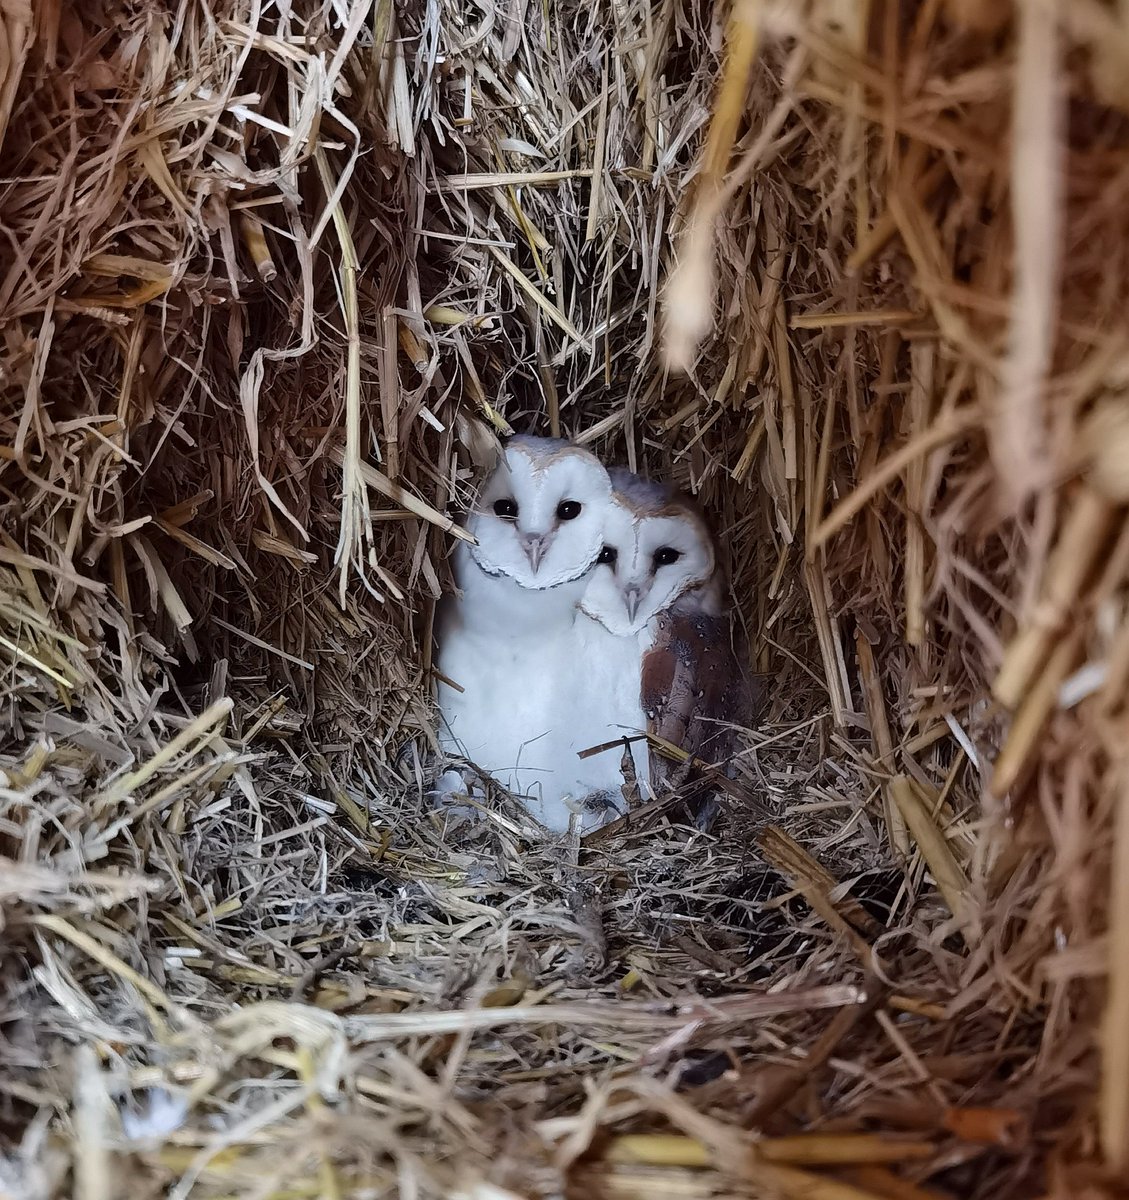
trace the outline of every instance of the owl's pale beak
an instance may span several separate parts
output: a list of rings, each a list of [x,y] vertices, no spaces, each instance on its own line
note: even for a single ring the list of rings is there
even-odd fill
[[[530,563],[532,571],[536,574],[548,548],[548,535],[526,534],[522,536],[523,548]]]
[[[642,596],[641,589],[636,585],[629,585],[623,589],[624,601],[628,616],[630,622],[634,622]]]

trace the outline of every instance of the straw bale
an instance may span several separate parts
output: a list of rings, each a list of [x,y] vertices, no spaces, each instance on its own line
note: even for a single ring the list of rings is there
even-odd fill
[[[0,1],[0,1065],[0,1195],[227,1197],[807,1196],[821,1200],[1112,1195],[1129,1170],[1129,785],[1126,778],[1129,371],[1129,28],[1124,6],[1097,0],[662,3],[391,0],[104,0],[39,5]],[[754,670],[772,683],[709,834],[681,826],[671,808],[562,847],[541,845],[510,798],[491,795],[479,820],[432,810],[431,624],[465,501],[509,430],[560,434],[694,491],[715,518]]]

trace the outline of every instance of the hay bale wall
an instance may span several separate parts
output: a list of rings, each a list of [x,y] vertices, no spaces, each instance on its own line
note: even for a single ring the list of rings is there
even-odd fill
[[[849,1197],[1100,1195],[1129,1169],[1129,823],[1124,814],[1126,331],[1129,26],[1105,3],[709,5],[229,2],[26,6],[12,0],[2,20],[0,659],[4,664],[0,831],[4,1006],[0,1010],[0,1187],[15,1197],[447,1195],[763,1195]],[[428,811],[430,619],[487,429],[571,434],[604,455],[693,488],[716,516],[756,669],[772,676],[772,704],[743,759],[755,809],[734,802],[717,838],[664,825],[558,855],[525,844],[505,820],[457,837]],[[898,872],[881,921],[851,905],[875,866]]]

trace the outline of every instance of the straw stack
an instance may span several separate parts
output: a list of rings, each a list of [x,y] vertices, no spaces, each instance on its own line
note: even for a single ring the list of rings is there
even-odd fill
[[[4,664],[0,778],[0,1196],[224,1197],[776,1196],[824,1200],[1112,1195],[1129,1172],[1129,779],[1126,760],[1129,544],[1129,15],[1103,0],[592,3],[182,2],[0,3],[0,663]],[[719,830],[704,836],[659,813],[559,850],[530,841],[521,809],[499,795],[481,822],[459,825],[432,812],[431,628],[462,506],[510,429],[562,434],[695,491],[716,518],[756,670],[771,678],[771,708],[747,737]]]

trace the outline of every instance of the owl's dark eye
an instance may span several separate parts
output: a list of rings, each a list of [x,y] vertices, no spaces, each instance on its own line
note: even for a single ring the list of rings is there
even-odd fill
[[[653,557],[655,568],[673,564],[682,556],[680,551],[668,546],[658,548]]]
[[[582,505],[578,502],[571,500],[567,500],[562,502],[557,506],[556,513],[559,520],[566,521],[570,521],[579,516],[582,510]]]
[[[515,500],[511,498],[505,498],[494,501],[493,510],[496,515],[505,520],[516,520],[518,513],[518,506]]]
[[[598,564],[614,565],[618,557],[618,552],[616,548],[605,545],[602,549],[597,559]]]

